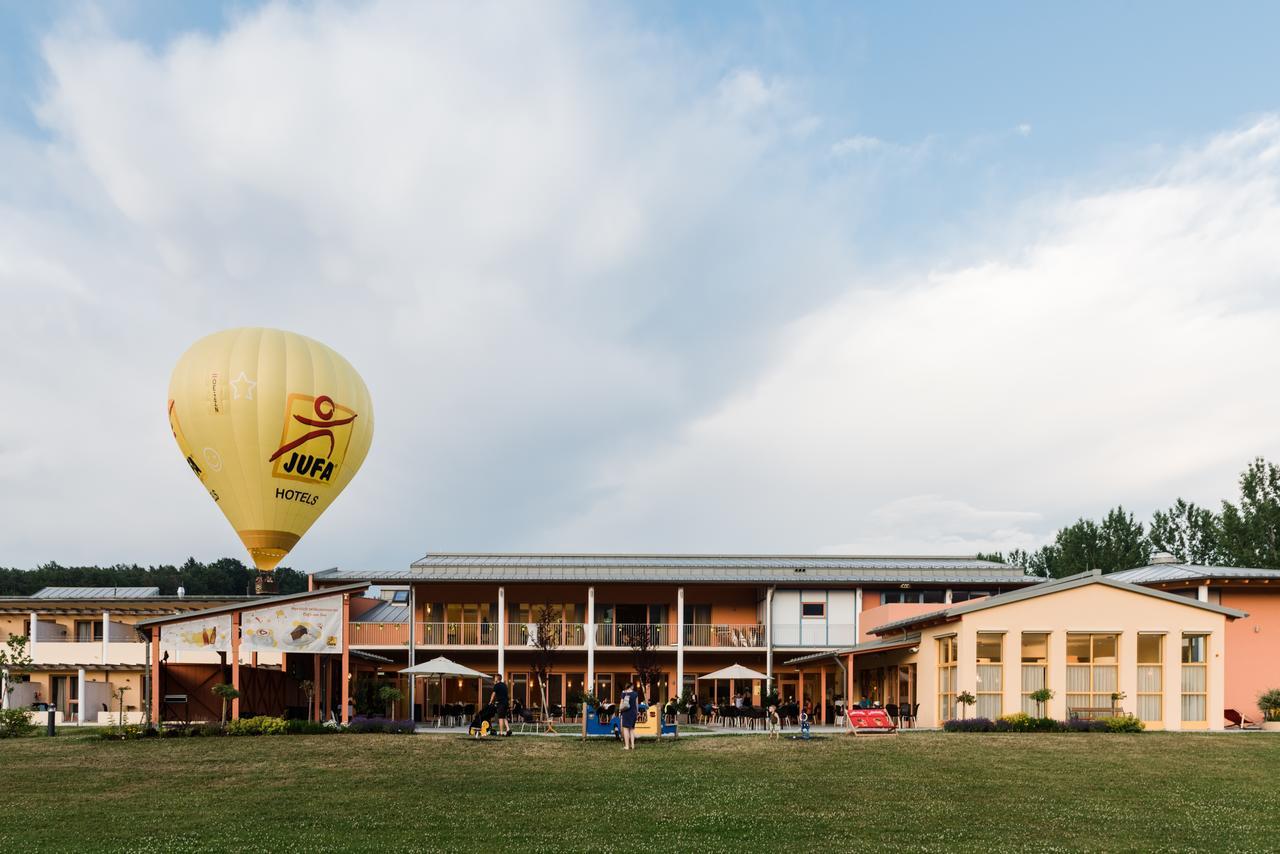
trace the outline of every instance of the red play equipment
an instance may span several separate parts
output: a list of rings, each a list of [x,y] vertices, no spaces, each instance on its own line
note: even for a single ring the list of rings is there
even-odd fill
[[[858,708],[848,708],[847,713],[851,732],[856,735],[861,734],[886,734],[896,732],[897,728],[885,710],[873,708],[868,709]]]

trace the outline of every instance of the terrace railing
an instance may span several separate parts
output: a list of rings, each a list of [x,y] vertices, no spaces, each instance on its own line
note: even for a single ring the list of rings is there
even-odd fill
[[[585,624],[577,623],[560,623],[551,628],[556,647],[584,647],[586,642]],[[537,623],[507,623],[507,647],[536,647],[537,629]]]
[[[642,636],[643,632],[648,632],[650,647],[674,647],[676,643],[676,626],[666,623],[646,624],[624,623],[605,623],[596,625],[596,647],[631,647],[634,640]]]
[[[355,645],[378,646],[407,646],[409,636],[407,623],[378,623],[354,622],[351,625],[351,644]]]
[[[416,644],[424,646],[496,646],[498,638],[498,625],[493,623],[455,622],[428,622],[415,624]]]
[[[724,648],[728,647],[743,648],[764,648],[766,639],[764,624],[689,624],[684,626],[684,646],[689,647]]]

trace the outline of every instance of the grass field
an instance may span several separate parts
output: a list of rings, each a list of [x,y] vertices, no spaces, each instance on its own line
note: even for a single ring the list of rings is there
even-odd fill
[[[419,849],[505,851],[647,850],[674,851],[851,850],[874,846],[898,851],[1015,850],[1147,850],[1256,851],[1280,848],[1280,738],[1267,735],[956,735],[923,733],[881,738],[831,737],[806,743],[749,737],[687,738],[625,753],[612,741],[519,737],[477,743],[458,736],[337,736],[108,742],[76,736],[0,742],[0,851],[283,851]]]

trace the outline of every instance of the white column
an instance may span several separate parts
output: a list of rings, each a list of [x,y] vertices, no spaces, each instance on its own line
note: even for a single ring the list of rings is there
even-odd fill
[[[863,608],[863,589],[859,586],[855,591],[855,602],[854,621],[853,642],[855,645],[861,642],[861,619],[860,615]],[[846,697],[846,702],[851,698]]]
[[[77,679],[78,683],[77,716],[77,722],[81,725],[85,724],[88,718],[86,711],[87,704],[86,697],[86,670],[79,667]]]
[[[9,709],[9,693],[8,689],[9,673],[9,669],[3,669],[0,673],[0,708],[5,709]]]
[[[36,612],[32,611],[30,615],[30,627],[28,643],[28,654],[34,659],[37,646],[38,619]]]
[[[684,661],[684,587],[679,587],[677,591],[677,662],[676,685],[672,695],[677,698],[683,694]]]
[[[766,600],[765,629],[766,643],[766,674],[768,678],[766,686],[766,694],[772,691],[773,650],[772,645],[772,624],[773,602],[775,590],[775,586],[771,586],[767,589]]]
[[[410,669],[415,665],[416,631],[416,587],[411,583],[409,601],[408,640],[407,662]],[[409,716],[413,718],[416,702],[416,695],[417,675],[411,675],[409,681]]]
[[[1197,598],[1200,603],[1207,603],[1209,600],[1209,588],[1207,583],[1200,585],[1197,589]]]
[[[594,618],[595,602],[594,585],[588,588],[586,639],[587,643],[587,690],[594,695],[595,683],[594,659],[595,647],[595,622]]]
[[[497,605],[499,611],[498,632],[498,671],[505,680],[505,649],[507,632],[505,596],[505,587],[499,586]]]
[[[953,590],[949,588],[945,590],[944,603],[948,605],[953,604]]]
[[[102,617],[102,628],[103,632],[101,646],[101,660],[103,664],[109,663],[110,621],[109,612],[104,610]]]

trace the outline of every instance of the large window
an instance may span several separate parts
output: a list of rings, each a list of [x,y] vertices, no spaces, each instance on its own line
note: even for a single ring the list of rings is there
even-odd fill
[[[976,636],[977,679],[976,706],[976,716],[994,720],[1003,714],[1003,672],[1002,653],[1004,635],[1000,633],[979,632]]]
[[[1111,694],[1117,691],[1118,679],[1118,634],[1068,633],[1066,642],[1067,650],[1067,692],[1066,701],[1068,709],[1089,707],[1098,708],[1112,706]]]
[[[1183,635],[1181,651],[1182,670],[1181,683],[1181,714],[1183,722],[1207,722],[1207,635]]]
[[[1163,718],[1163,657],[1164,635],[1155,633],[1140,633],[1137,638],[1137,716],[1145,722],[1161,722]]]
[[[825,607],[825,602],[803,602],[801,606],[801,616],[805,618],[822,618],[826,616]]]
[[[937,696],[938,700],[937,715],[938,725],[954,717],[957,680],[957,658],[958,645],[956,636],[952,636],[937,639]]]
[[[1022,712],[1035,716],[1047,715],[1047,709],[1031,698],[1031,694],[1048,687],[1047,673],[1049,634],[1042,632],[1024,632],[1021,636],[1021,678]]]
[[[101,620],[96,619],[94,620],[75,620],[75,633],[77,642],[88,642],[101,641],[103,638],[103,624]]]
[[[881,592],[881,604],[913,603],[934,604],[945,604],[945,589],[914,589],[912,590],[890,590]]]

